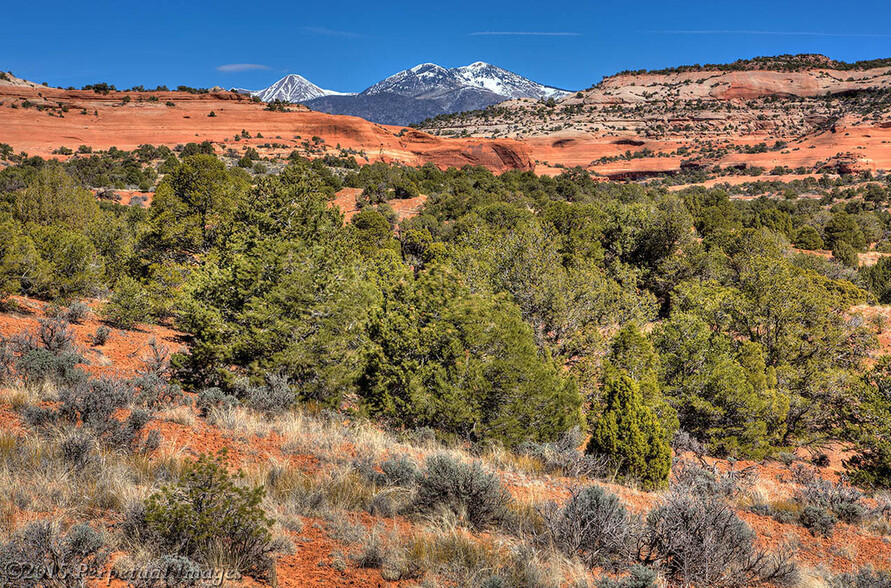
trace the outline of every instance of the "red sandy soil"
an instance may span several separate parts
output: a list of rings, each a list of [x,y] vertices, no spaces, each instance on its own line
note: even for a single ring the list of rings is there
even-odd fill
[[[295,466],[309,475],[325,466],[316,456],[285,451],[285,438],[273,432],[258,435],[222,429],[208,424],[191,409],[194,425],[182,424],[160,412],[146,428],[159,431],[163,439],[160,452],[191,456],[227,449],[230,468],[247,468],[273,460]],[[352,558],[363,546],[345,544],[333,538],[325,521],[302,516],[303,528],[299,533],[288,532],[296,547],[296,553],[279,558],[276,575],[279,586],[290,588],[333,586],[374,586],[407,585],[411,582],[390,583],[382,580],[380,570],[358,569]],[[798,545],[798,560],[808,567],[825,566],[837,572],[853,570],[868,564],[880,569],[891,568],[891,547],[886,538],[858,527],[839,523],[830,538],[815,537],[799,525],[781,524],[770,518],[739,510],[739,516],[757,532],[760,545],[773,548],[794,540]],[[154,337],[172,350],[182,348],[182,335],[166,327],[144,326],[132,332],[115,331],[106,346],[98,350],[110,363],[104,366],[92,360],[99,356],[90,349],[93,373],[130,375],[142,366],[138,359],[146,352],[149,338]],[[566,488],[576,482],[570,478],[502,472],[503,480],[514,497],[562,500],[567,496]],[[769,488],[771,499],[792,496],[796,487],[792,481],[790,468],[777,462],[731,462],[706,458],[707,463],[716,465],[721,470],[755,468],[759,482]],[[25,298],[14,298],[21,311],[0,313],[0,332],[9,335],[37,325],[37,319],[45,315],[42,303]],[[634,513],[644,514],[659,502],[661,495],[614,484],[602,484],[610,491],[616,493]],[[411,521],[401,518],[374,517],[366,513],[348,513],[349,520],[368,529],[381,525],[405,535],[417,529]],[[829,466],[817,470],[819,476],[837,482],[844,471],[843,462],[850,454],[840,445],[820,449],[829,457]],[[0,401],[0,428],[9,432],[23,431],[20,420],[7,401]],[[92,316],[81,325],[73,325],[78,345],[90,350],[89,337],[100,323]],[[338,450],[338,455],[360,457],[356,447],[344,446]],[[347,567],[339,572],[334,560],[341,556]],[[242,585],[259,587],[266,585],[247,578]],[[32,518],[33,513],[23,513],[15,519],[21,522]],[[812,455],[803,449],[797,452],[800,459],[806,460]],[[877,311],[891,316],[891,307],[880,307]]]
[[[190,142],[210,141],[222,147],[237,147],[275,142],[297,145],[315,136],[325,139],[324,147],[336,153],[336,147],[365,151],[369,161],[399,162],[414,165],[431,162],[441,167],[460,167],[467,164],[484,166],[495,172],[532,168],[528,147],[516,140],[444,139],[407,128],[378,125],[356,117],[327,115],[294,106],[295,112],[273,112],[243,96],[229,92],[194,94],[182,92],[113,92],[103,95],[88,91],[49,88],[14,79],[12,83],[0,80],[0,141],[10,144],[15,150],[46,157],[52,156],[52,151],[62,146],[75,149],[82,144],[98,149],[116,148],[131,150],[142,144],[173,146]],[[233,137],[243,130],[254,136],[261,132],[264,138],[235,142]],[[21,107],[25,99],[35,104],[55,108],[54,112]],[[59,112],[60,105],[67,105],[68,112]],[[132,100],[126,104],[121,101],[127,96]]]
[[[83,143],[99,150],[113,146],[129,150],[146,143],[171,146],[191,142],[212,141],[220,152],[230,148],[258,147],[264,155],[285,155],[313,137],[324,139],[313,155],[339,152],[338,147],[362,152],[356,159],[418,165],[430,162],[440,167],[481,165],[497,173],[513,169],[530,170],[549,175],[559,174],[567,167],[581,166],[610,179],[624,180],[680,171],[683,156],[666,156],[681,147],[694,148],[700,139],[743,146],[787,141],[788,149],[751,154],[731,153],[706,162],[710,166],[804,167],[816,171],[824,165],[844,172],[891,170],[891,121],[842,117],[829,128],[817,126],[814,115],[796,111],[759,120],[745,105],[744,100],[764,96],[810,96],[828,89],[835,91],[891,83],[891,71],[887,67],[849,83],[818,73],[786,74],[771,72],[688,73],[669,76],[615,76],[604,81],[599,87],[562,100],[559,105],[592,107],[666,104],[665,124],[695,126],[690,132],[676,129],[659,138],[650,137],[647,130],[657,122],[652,115],[625,120],[597,114],[596,122],[585,122],[587,114],[580,115],[578,128],[550,131],[556,120],[546,119],[520,138],[446,138],[403,127],[379,125],[356,117],[328,115],[293,106],[294,112],[273,112],[236,93],[191,94],[182,92],[112,92],[105,96],[94,92],[43,87],[22,80],[0,81],[0,141],[10,144],[15,150],[46,157],[62,145],[74,149]],[[741,110],[726,114],[720,110],[692,116],[679,100],[703,99],[712,105],[730,102]],[[598,159],[646,150],[663,156],[599,163]],[[490,132],[483,122],[469,129],[482,136]],[[255,138],[233,140],[244,129]],[[512,101],[503,104],[508,108],[535,102]],[[612,125],[599,131],[589,130],[593,123]],[[285,148],[260,148],[265,143],[286,144]],[[49,110],[22,107],[25,100]],[[723,131],[724,124],[734,124],[735,131]],[[719,181],[747,181],[730,177]],[[681,109],[675,119],[672,108]]]
[[[153,192],[143,192],[136,190],[120,190],[117,189],[109,191],[114,195],[114,201],[122,205],[127,206],[131,205],[132,202],[135,198],[141,200],[141,206],[146,207],[150,207],[153,200],[154,194]],[[98,194],[101,191],[93,190],[94,193]],[[102,190],[102,192],[109,192],[105,190]]]
[[[143,367],[142,359],[148,356],[149,342],[153,339],[171,353],[184,349],[183,334],[162,325],[142,325],[134,330],[123,330],[111,327],[111,333],[105,345],[93,345],[92,338],[98,327],[103,324],[96,315],[96,311],[101,307],[101,303],[95,302],[90,304],[93,310],[87,319],[78,324],[71,324],[76,344],[89,362],[83,369],[95,375],[130,377]],[[22,297],[12,297],[12,303],[19,308],[0,313],[0,334],[7,337],[26,331],[35,331],[38,326],[38,319],[47,318],[46,303]]]
[[[347,187],[342,189],[336,193],[335,198],[330,204],[339,207],[344,214],[345,221],[349,222],[353,215],[360,210],[356,198],[362,194],[362,188],[351,188]],[[405,199],[393,199],[386,202],[396,213],[398,220],[402,220],[415,216],[423,206],[427,199],[427,195],[420,195],[416,197]]]

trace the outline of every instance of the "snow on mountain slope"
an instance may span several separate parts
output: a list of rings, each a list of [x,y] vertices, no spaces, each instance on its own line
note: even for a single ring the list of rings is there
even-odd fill
[[[258,96],[262,101],[267,102],[277,100],[294,103],[301,103],[316,98],[334,95],[349,95],[344,93],[321,88],[297,74],[289,74],[272,85],[262,90],[252,92],[253,96]]]
[[[436,115],[478,109],[510,99],[521,98],[545,99],[566,96],[568,91],[543,85],[504,69],[484,62],[476,62],[466,66],[448,69],[433,63],[423,63],[397,73],[371,86],[359,94],[343,94],[320,88],[297,74],[289,75],[268,88],[251,93],[266,102],[277,100],[302,103],[313,109],[334,114],[345,114],[363,117],[374,122],[389,124],[411,124]]]
[[[449,69],[430,63],[425,63],[397,73],[366,89],[362,94],[370,95],[388,92],[411,97],[433,96],[452,91],[462,87],[475,87],[508,98],[556,98],[568,95],[568,91],[542,85],[505,69],[480,61],[466,66]]]
[[[545,86],[502,68],[480,61],[451,70],[466,84],[486,89],[496,94],[513,98],[559,98],[567,95],[571,92],[554,87]]]

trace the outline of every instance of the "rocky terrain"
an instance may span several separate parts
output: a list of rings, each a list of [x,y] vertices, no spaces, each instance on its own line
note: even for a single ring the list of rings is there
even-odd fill
[[[614,179],[635,178],[703,169],[742,170],[750,167],[769,171],[778,166],[813,172],[829,169],[844,172],[891,169],[891,113],[891,66],[881,61],[852,68],[815,55],[768,63],[752,62],[655,72],[628,72],[609,77],[590,89],[550,102],[527,99],[508,101],[481,111],[439,117],[422,123],[419,128],[443,136],[513,137],[528,142],[542,171],[552,168],[580,166]]]
[[[10,145],[15,152],[26,152],[30,155],[51,156],[62,148],[76,150],[81,144],[96,149],[116,148],[130,150],[142,144],[175,146],[183,143],[210,141],[220,149],[256,147],[267,153],[289,153],[296,150],[315,156],[347,150],[363,162],[383,161],[419,165],[429,162],[441,167],[480,165],[497,172],[512,169],[532,169],[531,155],[526,145],[516,140],[463,139],[459,140],[440,138],[412,129],[379,125],[359,118],[313,112],[304,107],[295,106],[274,110],[241,94],[223,91],[198,94],[185,92],[111,92],[104,94],[89,90],[65,90],[41,86],[4,73],[6,79],[0,79],[0,142]]]

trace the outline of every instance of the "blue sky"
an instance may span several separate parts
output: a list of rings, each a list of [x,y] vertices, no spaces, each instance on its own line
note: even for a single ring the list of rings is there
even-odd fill
[[[265,87],[286,73],[299,73],[323,87],[344,91],[358,91],[395,72],[426,61],[452,68],[482,59],[544,83],[570,89],[584,88],[619,70],[726,61],[761,55],[813,52],[848,61],[891,56],[888,0],[811,1],[653,1],[649,0],[569,2],[515,1],[376,2],[347,0],[268,2],[185,0],[154,0],[150,2],[44,0],[40,3],[10,2],[2,9],[7,25],[0,36],[0,68],[34,81],[64,87],[104,81],[121,87],[167,85]]]

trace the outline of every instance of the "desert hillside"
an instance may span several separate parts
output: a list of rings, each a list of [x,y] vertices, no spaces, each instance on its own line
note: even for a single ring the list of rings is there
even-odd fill
[[[612,178],[635,178],[705,169],[736,170],[755,167],[768,171],[778,167],[813,173],[825,170],[859,171],[891,168],[891,66],[881,61],[842,69],[826,58],[816,58],[770,64],[751,62],[700,68],[685,68],[664,72],[630,72],[608,77],[594,87],[555,101],[512,100],[481,111],[438,117],[418,126],[442,136],[481,136],[522,138],[530,147],[541,169],[579,166]]]
[[[4,73],[0,81],[0,125],[3,129],[2,140],[16,151],[46,157],[63,148],[75,150],[82,144],[97,150],[113,147],[129,151],[143,144],[174,146],[192,142],[210,141],[220,149],[256,147],[266,154],[287,154],[294,150],[317,156],[346,151],[366,162],[397,162],[412,165],[431,163],[443,167],[459,167],[463,165],[482,165],[496,172],[511,169],[532,169],[529,152],[522,143],[512,140],[493,141],[484,139],[445,140],[411,129],[379,125],[358,118],[317,113],[298,105],[272,109],[243,95],[221,90],[203,93],[173,92],[130,92],[82,90],[65,90],[41,86]],[[243,131],[253,138],[240,137]]]

